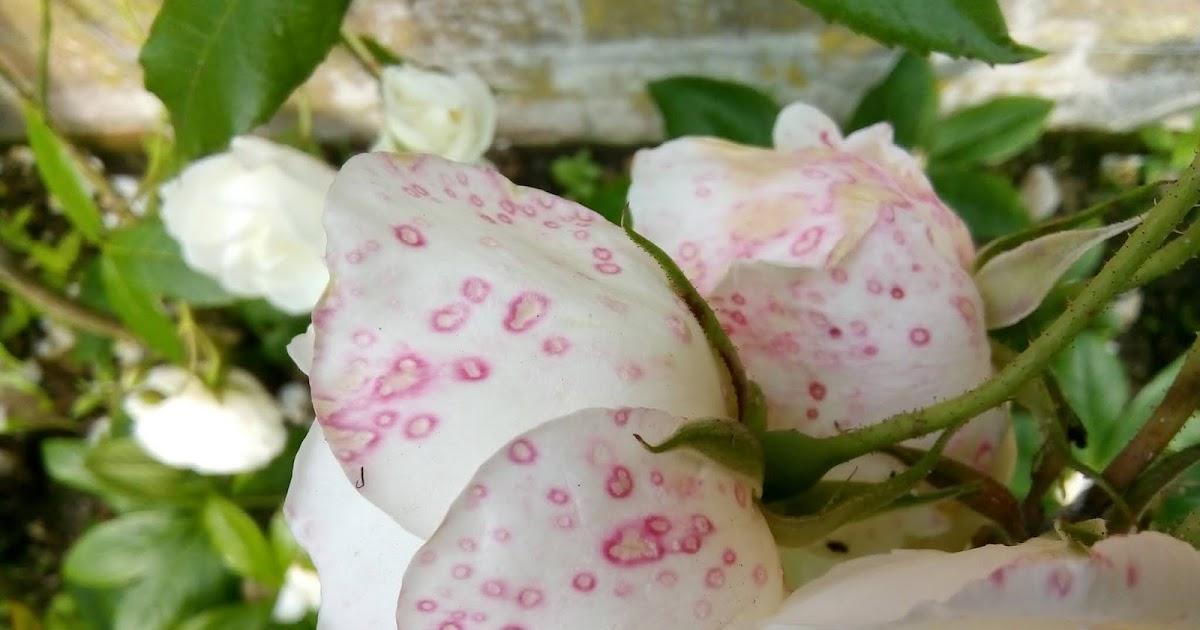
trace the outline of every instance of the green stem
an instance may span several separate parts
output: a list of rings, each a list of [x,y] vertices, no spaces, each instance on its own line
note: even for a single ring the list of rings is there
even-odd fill
[[[1141,286],[1173,271],[1181,266],[1188,260],[1200,254],[1200,217],[1196,217],[1187,229],[1148,258],[1132,277],[1130,281],[1130,288]]]
[[[137,342],[136,338],[117,321],[103,314],[93,311],[43,287],[37,281],[14,268],[10,263],[7,253],[0,249],[0,286],[25,300],[51,317],[73,328],[117,339]]]
[[[1130,514],[1128,517],[1118,514],[1110,521],[1110,530],[1114,532],[1123,532],[1139,521],[1156,497],[1182,474],[1200,461],[1200,443],[1165,456],[1138,477],[1127,493],[1127,502]]]
[[[1111,299],[1126,288],[1131,277],[1161,244],[1200,198],[1200,154],[1178,180],[1168,188],[1162,200],[1149,211],[1141,225],[1059,317],[1017,357],[991,378],[970,391],[920,410],[898,414],[880,423],[820,440],[824,448],[856,456],[957,425],[1011,398],[1020,386],[1044,369],[1045,365],[1097,316]]]
[[[359,37],[345,28],[342,28],[339,35],[341,44],[353,57],[364,70],[377,80],[381,77],[382,71],[378,63],[368,50],[365,45]]]

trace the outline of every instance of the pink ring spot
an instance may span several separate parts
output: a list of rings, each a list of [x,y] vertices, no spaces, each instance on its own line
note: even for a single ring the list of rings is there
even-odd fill
[[[810,396],[815,400],[820,401],[824,399],[827,393],[826,387],[822,382],[814,381],[809,384],[808,391]]]
[[[873,279],[867,282],[867,289],[870,293],[874,294],[878,294],[883,291],[883,287],[881,282],[877,280]]]
[[[601,261],[608,261],[612,259],[612,251],[607,248],[601,247],[595,247],[592,251],[593,257]]]
[[[560,488],[551,488],[547,494],[547,498],[550,502],[558,505],[562,505],[566,503],[570,500],[569,494],[564,490]]]
[[[509,303],[507,314],[503,322],[505,328],[511,332],[518,333],[527,331],[540,321],[549,309],[550,301],[546,296],[535,292],[525,292],[520,294]]]
[[[482,303],[490,293],[491,287],[490,283],[478,277],[470,277],[465,279],[461,287],[461,295],[473,303]]]
[[[658,583],[664,586],[673,586],[678,580],[678,576],[674,571],[668,570],[663,570],[655,578]]]
[[[903,288],[899,286],[894,286],[890,291],[891,297],[898,300],[905,298],[905,292]]]
[[[767,570],[763,565],[759,564],[753,569],[752,576],[755,583],[760,586],[765,585],[768,579],[768,574]]]
[[[731,549],[726,549],[722,555],[722,562],[726,565],[732,565],[736,562],[737,556],[736,552]]]
[[[825,229],[820,226],[815,226],[802,231],[798,238],[791,246],[791,252],[793,256],[802,256],[813,252],[821,243]]]
[[[533,588],[527,588],[520,590],[517,596],[517,603],[523,608],[528,609],[536,607],[542,603],[544,596],[540,590]]]
[[[659,538],[646,532],[640,527],[634,527],[626,526],[619,529],[603,542],[602,548],[604,556],[610,563],[620,566],[634,566],[654,562],[662,558],[665,554],[665,550]]]
[[[920,327],[912,329],[909,333],[909,338],[912,343],[917,346],[924,346],[928,344],[931,338],[930,332],[926,328]]]
[[[417,602],[416,607],[418,611],[425,612],[434,612],[437,608],[437,604],[433,600],[427,599],[422,599]]]
[[[438,423],[438,419],[434,416],[430,414],[420,414],[409,419],[406,423],[404,431],[405,436],[410,439],[422,439],[430,435],[434,430]]]
[[[422,388],[433,378],[427,362],[419,356],[412,354],[407,354],[399,357],[394,361],[388,373],[376,378],[373,387],[373,395],[382,400],[411,397],[419,393]]]
[[[524,438],[520,438],[511,443],[508,448],[508,456],[510,461],[517,464],[525,465],[533,463],[537,457],[537,451],[533,444],[528,440]]]
[[[571,346],[570,341],[564,337],[560,336],[554,336],[544,340],[542,344],[542,351],[549,355],[556,356],[564,354]]]
[[[469,308],[463,304],[453,304],[441,308],[434,311],[431,317],[431,325],[433,329],[438,332],[452,332],[457,330],[467,321],[469,314]]]
[[[625,426],[629,421],[632,410],[627,408],[623,408],[613,412],[613,417],[614,423],[618,426]]]
[[[481,586],[481,592],[485,595],[491,597],[503,597],[507,590],[506,586],[501,580],[490,580],[485,582]]]
[[[466,381],[479,381],[487,378],[490,373],[490,366],[484,359],[477,357],[468,357],[457,361],[454,366],[455,373],[459,380]]]
[[[459,564],[454,566],[451,572],[452,577],[460,580],[469,578],[473,574],[473,570],[469,565],[463,564]]]
[[[393,227],[393,232],[396,238],[402,243],[411,247],[422,247],[426,244],[426,240],[422,232],[417,228],[411,225],[405,224]]]
[[[373,421],[376,426],[383,428],[391,426],[399,419],[399,414],[393,411],[388,410],[382,411],[376,414]]]
[[[579,572],[572,578],[572,585],[575,590],[582,592],[590,592],[596,587],[596,578],[591,572]]]
[[[677,315],[669,315],[666,320],[667,325],[677,339],[684,343],[690,343],[692,339],[692,333],[690,329],[686,324],[682,318]]]
[[[839,284],[843,284],[847,282],[848,278],[848,274],[845,269],[841,268],[836,268],[831,271],[831,277],[834,282]]]
[[[720,588],[724,586],[725,582],[725,576],[724,571],[720,568],[715,567],[710,569],[706,572],[705,583],[709,588]]]
[[[495,529],[492,535],[494,540],[500,543],[504,543],[511,539],[511,534],[508,529],[501,528]]]
[[[621,273],[622,267],[616,263],[610,262],[604,262],[594,265],[595,269],[600,272],[607,275],[613,275]]]
[[[687,241],[682,243],[679,250],[679,255],[682,260],[689,260],[695,258],[699,251],[699,247],[693,242]]]
[[[626,382],[635,382],[639,380],[644,376],[644,372],[643,368],[635,363],[629,363],[619,367],[617,371],[619,378]]]
[[[606,490],[611,497],[616,498],[624,498],[629,496],[632,492],[634,488],[634,484],[632,476],[628,468],[618,465],[613,467],[606,482]]]

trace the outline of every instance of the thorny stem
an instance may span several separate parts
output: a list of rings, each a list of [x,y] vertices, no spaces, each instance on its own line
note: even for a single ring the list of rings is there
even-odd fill
[[[1104,471],[1103,477],[1112,486],[1119,490],[1127,489],[1156,458],[1163,452],[1200,404],[1200,338],[1198,338],[1186,354],[1180,371],[1162,401],[1147,421]],[[1101,493],[1089,492],[1084,501],[1083,514],[1095,514],[1104,508],[1107,498]]]
[[[898,414],[880,423],[820,440],[821,447],[844,455],[859,456],[886,446],[955,426],[1013,397],[1020,386],[1044,369],[1045,365],[1098,315],[1109,301],[1128,286],[1129,279],[1158,248],[1176,226],[1188,213],[1200,197],[1200,154],[1177,181],[1167,189],[1162,199],[1147,213],[1144,221],[1063,313],[1017,357],[988,380],[968,392],[919,410]]]
[[[1200,253],[1200,217],[1196,217],[1187,229],[1148,258],[1131,278],[1129,284],[1131,288],[1144,285],[1176,269],[1188,260]]]
[[[114,319],[85,307],[41,286],[37,281],[13,267],[6,252],[0,249],[0,285],[12,293],[24,299],[51,317],[77,329],[122,340],[136,342],[137,338]]]

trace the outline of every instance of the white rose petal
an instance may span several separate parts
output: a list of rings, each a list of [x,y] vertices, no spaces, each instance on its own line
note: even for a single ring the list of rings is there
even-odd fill
[[[496,126],[497,110],[495,99],[486,83],[474,73],[467,71],[450,74],[404,65],[385,68],[381,80],[384,109],[384,128],[375,148],[386,151],[427,153],[462,162],[478,162],[492,143]]]
[[[134,436],[150,455],[165,464],[209,474],[231,474],[261,468],[281,452],[286,440],[282,416],[272,397],[252,375],[240,369],[230,370],[219,396],[208,390],[196,376],[177,366],[159,366],[150,370],[143,382],[125,398],[124,409],[134,423]]]
[[[273,608],[271,617],[273,621],[286,624],[299,622],[309,611],[314,611],[318,609],[321,603],[320,584],[317,573],[298,565],[292,564],[285,573],[284,583],[279,592]]]
[[[1039,164],[1030,168],[1021,182],[1020,195],[1033,221],[1040,221],[1053,216],[1060,206],[1062,201],[1062,192],[1053,171],[1048,165]]]
[[[295,539],[311,557],[319,575],[321,592],[318,627],[324,630],[353,630],[395,627],[395,610],[401,579],[423,540],[409,533],[357,492],[342,472],[336,459],[325,442],[320,427],[314,423],[295,457],[293,478],[282,510]]]
[[[311,370],[313,359],[315,340],[314,326],[310,323],[304,333],[297,335],[287,344],[286,349],[288,354],[300,371],[307,375]]]
[[[1200,578],[1200,552],[1185,543],[1154,531],[1135,535],[1110,537],[1084,553],[1059,540],[1035,539],[1014,547],[993,545],[958,553],[906,550],[850,561],[793,593],[766,627],[772,630],[799,628],[1187,628],[1200,627],[1200,603],[1194,587]]]
[[[187,264],[215,278],[227,291],[243,297],[263,297],[282,310],[295,314],[309,312],[324,289],[328,277],[322,259],[326,241],[320,219],[325,195],[335,173],[328,165],[298,150],[253,137],[234,138],[229,152],[205,158],[189,165],[179,177],[162,186],[162,216],[168,232],[180,243]]]

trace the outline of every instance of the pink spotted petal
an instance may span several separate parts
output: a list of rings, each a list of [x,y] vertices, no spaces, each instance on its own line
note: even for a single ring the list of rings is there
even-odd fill
[[[551,421],[510,442],[485,462],[405,575],[397,609],[397,626],[411,630],[521,628],[527,630],[579,628],[619,628],[631,630],[749,628],[776,609],[782,598],[782,581],[775,547],[765,522],[754,506],[752,482],[687,449],[653,456],[632,437],[637,433],[651,442],[661,441],[686,421],[658,411],[589,409]]]
[[[680,139],[636,155],[629,198],[637,229],[672,255],[711,303],[752,377],[766,394],[771,428],[792,428],[817,436],[833,435],[962,393],[990,376],[991,367],[981,299],[969,273],[975,252],[965,225],[936,196],[912,157],[892,143],[891,128],[881,124],[842,137],[822,113],[797,103],[785,109],[776,124],[777,150],[772,151],[703,139]],[[927,507],[845,529],[826,541],[840,558],[871,552],[898,536],[910,543],[960,544],[969,533],[958,515]],[[981,416],[955,436],[946,453],[983,469],[994,470],[1007,426],[1006,413],[995,410]],[[830,479],[880,480],[896,467],[886,457],[861,458],[831,473]]]
[[[990,546],[953,554],[934,551],[900,551],[889,555],[862,558],[843,565],[792,594],[777,615],[765,627],[777,630],[814,627],[969,628],[1192,628],[1200,626],[1200,604],[1194,587],[1200,578],[1200,553],[1185,543],[1162,534],[1149,532],[1103,540],[1086,553],[1079,552],[1060,542],[1036,539],[1015,547]],[[869,597],[871,606],[846,605]]]
[[[687,307],[674,296],[660,268],[618,228],[579,205],[540,191],[516,186],[493,170],[427,157],[370,154],[353,158],[342,170],[330,191],[326,219],[331,286],[314,313],[316,338],[311,380],[315,408],[329,443],[351,479],[367,476],[361,492],[413,533],[429,536],[481,461],[519,433],[552,418],[592,406],[640,405],[689,416],[723,416],[726,412],[720,369]]]
[[[338,463],[324,443],[319,427],[313,425],[296,456],[293,477],[284,506],[284,514],[295,538],[310,556],[317,570],[321,586],[320,628],[330,630],[349,630],[390,627],[394,622],[394,604],[401,577],[422,541],[406,531],[380,510],[357,493],[341,472]]]

